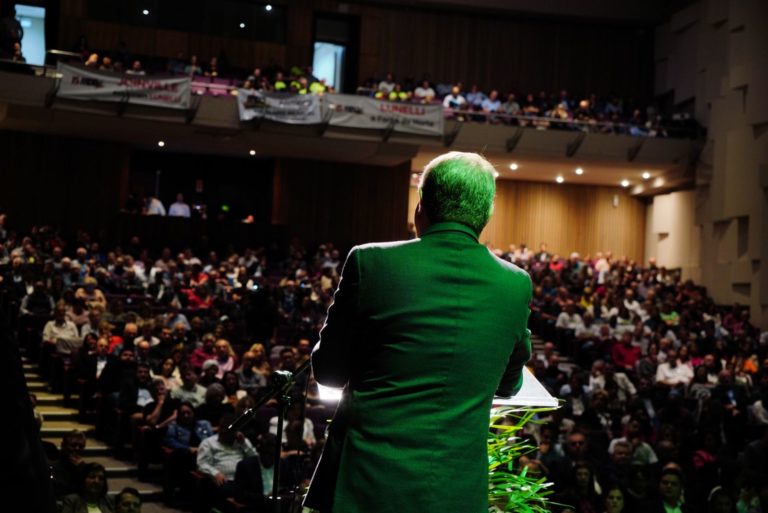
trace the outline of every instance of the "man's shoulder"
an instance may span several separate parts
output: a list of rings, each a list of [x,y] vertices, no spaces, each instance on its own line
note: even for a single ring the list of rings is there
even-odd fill
[[[515,264],[509,261],[499,257],[495,255],[489,251],[494,260],[497,265],[513,276],[513,279],[530,282],[530,277],[527,271],[523,269]]]
[[[358,245],[352,248],[351,253],[356,252],[359,254],[367,253],[388,252],[396,251],[400,249],[419,244],[422,240],[417,238],[417,239],[393,241],[387,242],[372,242]]]

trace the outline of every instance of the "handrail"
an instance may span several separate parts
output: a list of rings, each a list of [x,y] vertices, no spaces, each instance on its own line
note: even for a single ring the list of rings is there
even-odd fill
[[[477,111],[469,109],[461,109],[443,108],[444,119],[462,122],[470,122],[475,121],[514,125],[542,130],[569,130],[585,132],[620,133],[639,136],[668,136],[672,134],[689,137],[696,137],[699,131],[694,127],[680,127],[667,124],[661,125],[634,124],[623,121],[608,121],[567,119],[500,112]],[[191,83],[193,93],[198,95],[211,94],[215,96],[235,96],[240,88],[236,85],[216,83],[211,77],[201,77],[193,76]],[[48,78],[58,78],[55,68],[14,62],[7,59],[0,59],[0,63],[6,63],[34,70],[36,75]],[[71,57],[80,58],[79,54],[73,52],[51,49],[47,53],[60,57]],[[396,101],[392,103],[399,103],[433,105],[443,105],[438,99],[430,102]],[[365,92],[366,88],[358,87],[357,92]],[[388,102],[392,100],[378,100]]]

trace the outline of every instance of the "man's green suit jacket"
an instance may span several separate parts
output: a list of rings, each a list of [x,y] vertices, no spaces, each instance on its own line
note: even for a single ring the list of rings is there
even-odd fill
[[[496,257],[480,243],[472,229],[457,223],[436,223],[419,238],[409,241],[358,246],[350,252],[319,342],[312,353],[312,365],[319,384],[346,388],[331,426],[324,450],[304,504],[325,513],[487,513],[488,472],[487,447],[489,412],[494,394],[510,396],[520,388],[522,367],[530,356],[530,336],[527,325],[532,286],[528,274],[514,265]]]

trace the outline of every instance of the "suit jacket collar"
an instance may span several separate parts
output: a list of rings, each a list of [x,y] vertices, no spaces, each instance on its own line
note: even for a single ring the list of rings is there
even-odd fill
[[[472,238],[476,242],[478,242],[478,235],[469,227],[463,224],[454,222],[441,222],[429,226],[421,235],[421,237],[436,233],[447,232],[459,232]]]

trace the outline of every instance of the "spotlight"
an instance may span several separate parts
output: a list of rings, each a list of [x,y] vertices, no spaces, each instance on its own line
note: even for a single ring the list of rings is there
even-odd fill
[[[582,175],[584,172],[583,168],[579,167],[575,169],[575,174],[578,175]]]
[[[143,11],[142,9],[142,14],[146,16],[149,15],[149,10],[145,9]]]
[[[519,166],[518,165],[517,163],[511,163],[509,166],[510,170],[515,171],[517,170]]]
[[[272,6],[271,4],[267,4],[265,7],[265,9],[268,13],[269,12],[272,10]]]
[[[242,21],[239,25],[240,28],[243,29],[245,28],[245,23],[243,22]]]
[[[556,180],[556,182],[560,184],[564,182],[564,177],[562,175],[558,175],[555,180]]]
[[[627,188],[630,184],[629,180],[625,179],[620,182],[621,186]]]
[[[249,151],[249,155],[254,156],[256,155],[256,151],[252,149]]]
[[[651,176],[652,175],[648,172],[646,171],[642,173],[642,179],[644,180],[648,180]]]
[[[163,147],[165,146],[165,142],[163,140],[159,140],[161,141],[158,141],[157,145],[162,148]]]

